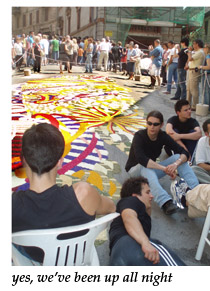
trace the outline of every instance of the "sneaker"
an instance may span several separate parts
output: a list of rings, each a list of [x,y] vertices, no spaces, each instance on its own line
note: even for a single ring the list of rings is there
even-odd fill
[[[178,181],[174,180],[175,181],[172,181],[170,188],[171,193],[173,198],[173,201],[176,206],[181,209],[185,209],[184,208],[181,202],[181,199],[183,195],[183,191],[179,185]]]
[[[189,186],[188,185],[182,177],[179,182],[179,186],[182,192],[182,195],[186,196],[185,195],[187,191],[188,188],[189,190]]]
[[[162,207],[163,212],[167,215],[174,214],[172,213],[176,212],[177,208],[173,203],[173,202],[172,200],[168,200]]]

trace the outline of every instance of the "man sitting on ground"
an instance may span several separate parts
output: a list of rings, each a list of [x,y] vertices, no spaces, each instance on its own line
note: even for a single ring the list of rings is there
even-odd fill
[[[158,111],[152,111],[147,116],[147,128],[139,131],[135,133],[131,146],[128,160],[125,169],[132,176],[138,176],[142,175],[148,179],[155,202],[162,208],[165,214],[171,214],[176,211],[176,207],[173,203],[171,197],[163,187],[159,184],[159,179],[167,174],[174,180],[176,176],[176,171],[178,171],[180,177],[184,179],[188,186],[192,189],[199,184],[199,183],[194,173],[188,164],[187,161],[189,157],[189,153],[161,129],[163,126],[163,115]],[[174,151],[175,154],[170,157],[169,158],[158,163],[156,160],[159,157],[164,146],[168,146],[170,150]]]
[[[206,184],[210,184],[210,119],[207,119],[203,124],[203,130],[205,134],[206,135],[199,139],[196,151],[196,155],[195,158],[196,162],[196,166],[193,166],[192,168],[197,177],[199,181],[199,183]]]
[[[188,151],[191,157],[192,157],[198,140],[199,140],[202,135],[202,133],[199,124],[196,119],[192,118],[191,115],[191,108],[189,102],[186,100],[181,100],[177,101],[174,108],[177,115],[173,116],[167,120],[166,131],[173,139],[175,141],[187,151]],[[171,154],[170,150],[166,147],[165,149],[168,155],[170,156]]]
[[[124,182],[120,193],[121,199],[117,205],[117,210],[121,215],[113,221],[110,228],[110,233],[111,265],[118,266],[178,266],[185,265],[176,255],[159,241],[150,238],[151,224],[151,204],[153,197],[149,187],[148,180],[142,176],[137,178],[131,178]]]
[[[116,208],[114,202],[107,197],[99,195],[96,189],[85,182],[79,182],[74,184],[70,187],[66,185],[59,187],[56,183],[57,170],[62,167],[64,147],[64,138],[57,128],[50,124],[42,123],[43,124],[34,125],[25,132],[22,139],[22,157],[26,172],[30,185],[29,189],[25,191],[21,190],[12,194],[12,232],[27,230],[55,228],[82,224],[94,220],[96,215],[101,215],[114,212]],[[43,253],[34,248],[21,248],[20,246],[19,250],[24,251],[33,259],[39,262],[43,262]]]

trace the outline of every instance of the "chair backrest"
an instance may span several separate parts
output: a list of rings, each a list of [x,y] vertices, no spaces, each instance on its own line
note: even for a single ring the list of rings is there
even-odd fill
[[[197,249],[195,257],[196,260],[200,260],[202,256],[205,244],[206,243],[208,243],[210,246],[210,239],[209,241],[208,236],[210,232],[210,206],[208,206],[208,210],[207,213],[203,227],[199,243]]]
[[[111,213],[88,223],[80,225],[60,228],[34,230],[30,230],[18,232],[12,234],[12,243],[23,246],[28,246],[41,248],[44,252],[43,266],[54,266],[93,265],[99,265],[98,257],[94,246],[94,242],[99,233],[106,229],[114,218],[118,217],[120,213]],[[13,265],[31,265],[31,262],[25,256],[22,261],[23,255],[13,247]],[[71,233],[71,239],[69,237]]]

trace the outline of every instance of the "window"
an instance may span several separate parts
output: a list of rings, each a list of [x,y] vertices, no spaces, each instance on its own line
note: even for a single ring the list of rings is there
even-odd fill
[[[90,7],[90,14],[89,21],[91,24],[94,20],[94,7]]]
[[[80,25],[81,15],[81,8],[77,8],[77,29],[80,29]]]
[[[29,25],[32,25],[32,13],[30,13],[29,16]]]
[[[39,23],[39,11],[40,10],[36,11],[36,23]]]
[[[26,15],[23,15],[23,27],[27,26],[26,25]]]
[[[48,12],[49,10],[46,6],[45,11],[45,21],[48,21]]]

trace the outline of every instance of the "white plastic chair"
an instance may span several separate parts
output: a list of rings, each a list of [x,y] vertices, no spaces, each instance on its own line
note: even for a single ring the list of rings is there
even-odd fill
[[[200,260],[202,256],[205,245],[205,243],[208,243],[210,246],[210,240],[208,239],[208,235],[210,232],[210,207],[209,205],[207,215],[205,220],[203,228],[200,239],[197,250],[195,258],[196,260]]]
[[[99,233],[100,233],[109,226],[113,219],[119,216],[119,213],[111,213],[88,223],[80,225],[60,228],[33,230],[21,231],[12,234],[12,243],[23,246],[31,246],[41,248],[44,252],[44,257],[43,264],[40,264],[31,260],[23,255],[12,244],[12,256],[13,266],[27,266],[31,265],[56,266],[69,266],[100,265],[97,253],[94,244],[94,242]],[[87,233],[73,238],[63,239],[58,239],[60,235],[78,232],[78,231],[88,230]]]

